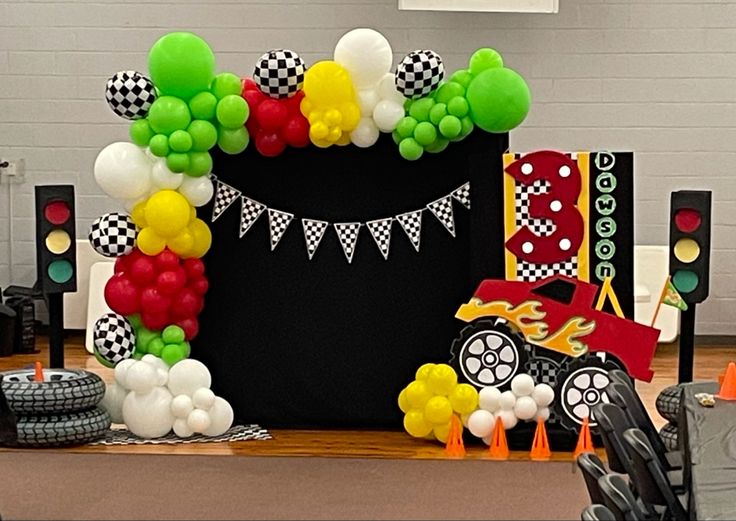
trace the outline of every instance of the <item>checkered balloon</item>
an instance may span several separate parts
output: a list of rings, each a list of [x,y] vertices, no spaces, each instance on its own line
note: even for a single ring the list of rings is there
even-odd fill
[[[292,96],[302,89],[306,67],[303,61],[296,52],[286,49],[270,50],[261,56],[257,61],[253,75],[253,79],[263,93],[273,98],[287,98]]]
[[[118,363],[132,356],[135,348],[135,333],[133,328],[129,321],[122,315],[115,313],[107,313],[99,318],[94,325],[93,336],[94,349],[98,359],[107,365],[113,367]]]
[[[407,98],[414,99],[424,97],[437,88],[444,75],[444,66],[441,57],[431,50],[415,50],[407,55],[398,65],[395,75],[395,82],[397,90]]]
[[[118,115],[126,119],[133,120],[145,118],[152,104],[156,98],[155,88],[151,80],[140,73],[135,71],[120,71],[108,80],[106,84],[106,99],[111,109]]]
[[[99,217],[92,223],[88,237],[92,246],[97,252],[106,257],[119,257],[130,254],[135,247],[136,237],[136,227],[131,217],[127,215],[119,213],[108,213]]]

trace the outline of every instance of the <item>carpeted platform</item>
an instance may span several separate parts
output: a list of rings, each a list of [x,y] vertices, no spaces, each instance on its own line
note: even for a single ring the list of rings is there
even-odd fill
[[[0,452],[0,513],[4,521],[20,519],[400,519],[576,519],[588,501],[582,478],[571,463],[523,462],[330,459],[326,458],[121,455],[71,454],[48,451]]]

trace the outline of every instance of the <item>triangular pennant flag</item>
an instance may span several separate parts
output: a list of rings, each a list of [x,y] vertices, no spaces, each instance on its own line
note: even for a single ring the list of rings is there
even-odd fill
[[[427,207],[437,218],[444,226],[453,237],[455,237],[455,228],[453,212],[452,199],[451,194],[428,204]]]
[[[680,294],[675,287],[670,278],[668,278],[662,296],[661,302],[664,304],[675,307],[683,311],[687,311],[688,307],[687,303],[685,302]]]
[[[302,221],[303,228],[307,249],[309,259],[311,260],[316,252],[329,224],[328,222],[318,220],[303,218]]]
[[[360,231],[361,223],[357,222],[351,223],[335,223],[334,226],[338,236],[339,241],[343,249],[348,262],[351,263],[355,251],[355,247],[359,231]]]
[[[390,244],[393,218],[387,218],[367,222],[366,224],[381,253],[386,260],[388,259]]]
[[[237,198],[241,195],[240,191],[221,181],[217,180],[217,184],[215,202],[213,208],[213,212],[211,221],[214,222]]]
[[[295,215],[270,208],[268,210],[269,222],[271,249],[273,251],[283,236],[287,228]]]
[[[260,216],[267,207],[259,202],[242,195],[240,228],[239,237],[242,238],[249,230],[254,223]]]
[[[396,218],[399,222],[410,240],[416,251],[418,252],[420,247],[421,231],[422,210],[416,210],[418,211],[404,213],[396,216]]]
[[[470,182],[467,182],[460,187],[453,191],[451,195],[467,208],[470,209],[471,205],[470,194]]]

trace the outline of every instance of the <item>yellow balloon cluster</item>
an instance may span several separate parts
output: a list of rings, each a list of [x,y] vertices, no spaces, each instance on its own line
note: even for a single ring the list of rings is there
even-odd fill
[[[457,375],[453,368],[445,364],[430,364],[423,364],[416,372],[416,379],[400,392],[398,399],[399,408],[405,413],[403,424],[406,431],[413,437],[435,439],[445,443],[449,434],[453,414],[464,416],[476,410],[478,403],[478,392],[474,387],[468,384],[458,384]]]
[[[186,198],[175,190],[160,190],[152,195],[146,200],[136,205],[132,212],[132,219],[140,229],[137,239],[138,248],[145,254],[151,256],[157,255],[167,247],[180,257],[185,258],[201,257],[209,250],[212,240],[211,232],[205,222],[197,218],[195,208],[189,204]]]
[[[305,73],[303,90],[305,94],[300,106],[301,112],[308,120],[310,124],[310,140],[317,146],[325,148],[334,144],[341,145],[346,145],[350,143],[349,133],[358,125],[361,115],[354,88],[350,75],[345,68],[333,61],[327,60],[312,65]]]

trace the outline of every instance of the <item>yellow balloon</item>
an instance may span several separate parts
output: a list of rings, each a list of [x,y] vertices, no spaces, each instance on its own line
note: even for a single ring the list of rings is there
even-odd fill
[[[457,376],[453,368],[446,364],[437,364],[428,375],[427,384],[431,392],[438,395],[448,396],[457,384]]]
[[[327,138],[331,129],[322,121],[318,121],[311,125],[309,134],[311,139],[316,140],[323,140]]]
[[[336,143],[341,138],[343,134],[342,130],[338,127],[332,127],[326,139],[332,143]]]
[[[342,120],[340,126],[344,131],[350,131],[357,127],[361,117],[360,108],[358,104],[354,102],[348,102],[350,103],[345,103],[340,106],[340,112],[342,115]]]
[[[478,407],[478,391],[473,386],[463,383],[457,385],[452,391],[449,396],[449,399],[452,406],[453,410],[462,415],[471,413]]]
[[[427,423],[421,410],[417,409],[411,409],[405,414],[403,422],[406,432],[414,437],[421,438],[429,435],[432,431],[432,426]]]
[[[189,228],[187,227],[174,237],[167,240],[167,245],[174,253],[183,258],[190,256],[195,243],[194,237]]]
[[[308,99],[307,98],[303,98],[300,104],[300,110],[303,116],[304,116],[308,118],[310,114],[314,112],[314,106],[312,102]],[[311,120],[310,123],[311,125]]]
[[[427,380],[430,372],[435,367],[435,363],[426,363],[419,367],[417,371],[415,376],[416,380]]]
[[[187,200],[184,196],[173,190],[162,190],[152,195],[146,203],[145,210],[145,218],[147,223],[159,235],[163,237],[174,237],[187,225],[190,219],[190,206]]]
[[[136,241],[138,247],[142,253],[150,256],[154,256],[162,252],[166,246],[166,240],[158,235],[156,233],[151,227],[145,227],[139,233]]]
[[[407,413],[411,408],[411,407],[406,396],[406,388],[405,387],[400,393],[398,397],[398,404],[400,409],[403,413]]]
[[[324,115],[323,119],[326,124],[331,127],[335,126],[340,125],[343,119],[343,115],[337,110],[333,108],[328,110]]]
[[[435,426],[433,429],[433,433],[437,440],[443,443],[447,443],[449,437],[449,433],[451,428],[451,421],[443,425]],[[461,424],[460,430],[461,435],[463,431],[463,427]]]
[[[412,408],[423,408],[432,395],[426,383],[422,381],[413,381],[406,387],[406,397],[408,402]]]
[[[343,101],[353,100],[355,97],[355,93],[349,73],[342,66],[331,60],[325,60],[313,64],[305,73],[303,90],[304,88],[305,99],[309,99],[312,104],[316,107],[325,106],[330,106]]]
[[[145,211],[146,201],[141,201],[134,207],[131,213],[131,217],[135,225],[139,228],[143,228],[147,226],[145,218]]]
[[[350,135],[348,132],[343,132],[341,136],[335,143],[336,145],[341,146],[345,146],[351,144]]]
[[[433,396],[426,404],[424,410],[424,417],[427,422],[437,425],[449,422],[453,413],[452,407],[449,400],[443,396]]]
[[[188,227],[194,238],[194,244],[189,254],[187,257],[199,258],[205,255],[210,248],[212,243],[212,239],[211,230],[203,220],[197,218],[192,221]]]
[[[197,218],[196,210],[194,206],[190,206],[190,207],[189,224]]]
[[[323,140],[312,140],[312,143],[316,146],[320,148],[327,148],[334,144],[326,140],[322,139]],[[349,139],[349,134],[348,137]]]

